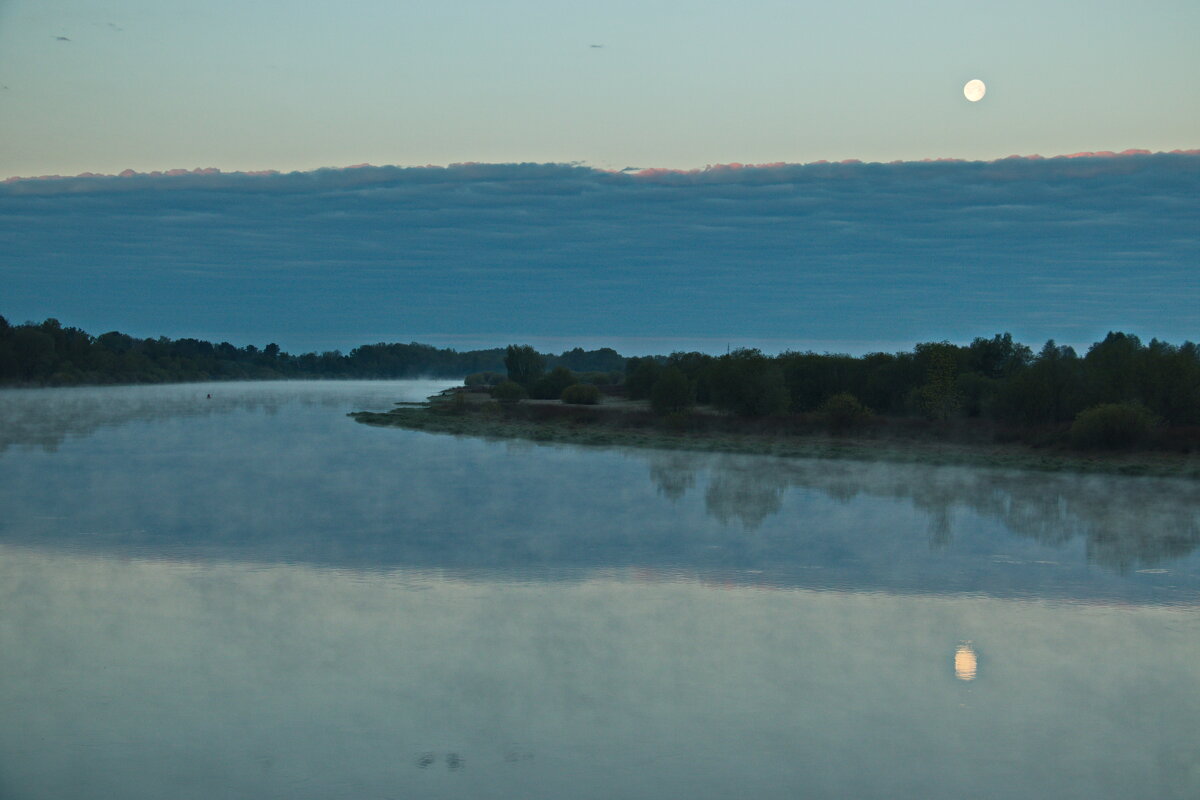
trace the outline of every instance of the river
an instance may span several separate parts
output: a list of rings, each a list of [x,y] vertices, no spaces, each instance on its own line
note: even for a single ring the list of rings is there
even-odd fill
[[[421,399],[444,382],[262,382],[1,391],[0,416],[0,796],[6,798],[676,798],[1193,798],[1200,794],[1200,488],[1195,481],[920,467],[493,441],[360,426],[345,414]]]

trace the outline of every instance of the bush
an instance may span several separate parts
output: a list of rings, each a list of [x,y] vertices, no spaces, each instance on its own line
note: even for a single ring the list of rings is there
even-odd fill
[[[495,386],[501,383],[505,380],[505,376],[501,373],[490,371],[468,374],[464,380],[464,385],[469,387],[480,386]]]
[[[1095,406],[1080,412],[1070,427],[1070,440],[1072,445],[1079,448],[1115,448],[1131,446],[1146,437],[1154,423],[1153,417],[1146,408],[1136,403],[1110,403]]]
[[[872,412],[857,399],[852,393],[840,393],[831,396],[825,400],[818,412],[822,415],[831,429],[835,431],[846,431],[859,426],[869,419]]]
[[[527,397],[528,395],[524,387],[512,380],[502,382],[494,387],[491,391],[491,396],[498,401],[505,403],[515,403]]]
[[[650,392],[651,407],[656,414],[664,415],[684,411],[692,405],[693,401],[692,387],[686,376],[678,367],[671,366],[663,370],[659,377],[654,383]]]
[[[561,399],[563,403],[571,404],[590,405],[598,404],[600,397],[600,391],[595,385],[578,383],[564,389],[561,394]]]

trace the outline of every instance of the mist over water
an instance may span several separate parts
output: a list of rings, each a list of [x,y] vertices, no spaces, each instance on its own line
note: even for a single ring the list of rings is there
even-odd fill
[[[437,381],[196,385],[0,392],[0,773],[4,797],[870,797],[1193,797],[1200,784],[1194,740],[1200,648],[1200,498],[1194,482],[590,448],[449,437],[357,425],[344,414],[430,395]]]

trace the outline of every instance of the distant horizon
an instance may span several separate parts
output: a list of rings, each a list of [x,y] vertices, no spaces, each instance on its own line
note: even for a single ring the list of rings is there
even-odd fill
[[[932,338],[909,342],[873,342],[846,340],[767,339],[752,337],[675,338],[626,336],[513,336],[478,334],[418,334],[400,337],[368,338],[361,341],[308,348],[289,347],[276,338],[249,340],[234,336],[138,331],[119,326],[102,330],[92,330],[57,316],[34,320],[17,320],[0,310],[0,316],[11,325],[40,325],[48,319],[56,319],[63,327],[79,329],[94,337],[113,332],[144,340],[165,337],[172,340],[193,339],[217,344],[228,343],[242,349],[249,345],[261,349],[270,344],[277,344],[283,352],[295,356],[307,353],[340,352],[344,355],[359,347],[379,345],[420,345],[461,352],[502,350],[511,345],[529,345],[542,354],[558,355],[578,348],[590,352],[606,348],[628,357],[667,356],[677,352],[696,352],[717,356],[737,350],[757,350],[770,357],[789,352],[811,352],[824,355],[846,355],[857,358],[872,353],[893,354],[912,351],[919,344],[947,342],[957,346],[969,346],[976,338],[988,339],[1011,332],[1003,330],[979,333],[962,339]],[[1155,339],[1176,347],[1194,341],[1189,339],[1173,340],[1148,332],[1110,327],[1089,341],[1078,342],[1054,340],[1057,346],[1070,346],[1082,357],[1092,345],[1102,341],[1108,333],[1120,333],[1137,337],[1144,345]],[[1014,342],[1028,346],[1036,354],[1047,341],[1026,341],[1014,336]]]
[[[864,164],[885,165],[941,163],[988,164],[1017,160],[1036,161],[1087,158],[1116,158],[1153,155],[1200,155],[1200,147],[1153,150],[1142,148],[1126,148],[1119,150],[1084,150],[1051,155],[1015,153],[987,158],[969,158],[953,156],[933,156],[921,158],[888,160],[863,158],[823,159],[808,161],[776,161],[757,163],[743,162],[707,163],[702,166],[684,167],[645,166],[614,169],[586,161],[483,161],[467,159],[442,163],[361,163],[299,167],[291,169],[266,168],[258,169],[227,169],[214,165],[140,170],[128,167],[116,172],[87,171],[74,174],[52,173],[36,175],[13,175],[0,179],[0,183],[83,178],[148,177],[177,177],[213,174],[255,176],[274,176],[372,168],[423,169],[445,169],[472,166],[546,165],[580,167],[603,172],[633,175],[694,174],[710,170]]]

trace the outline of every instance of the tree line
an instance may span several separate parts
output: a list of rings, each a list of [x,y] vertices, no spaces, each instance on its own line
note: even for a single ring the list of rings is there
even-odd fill
[[[12,325],[0,315],[0,384],[36,386],[130,383],[156,383],[219,380],[403,378],[462,378],[468,374],[504,371],[505,348],[461,351],[417,343],[379,343],[356,347],[346,354],[338,350],[291,355],[274,343],[236,347],[228,342],[215,343],[193,338],[139,338],[115,331],[94,336],[78,328],[64,326],[56,319]],[[591,351],[576,348],[557,355],[545,355],[547,363],[578,371],[622,371],[626,359],[609,348]]]
[[[692,352],[628,360],[625,387],[630,398],[648,398],[659,413],[681,411],[694,403],[709,404],[746,418],[818,412],[852,423],[872,415],[923,416],[931,420],[979,418],[1026,427],[1087,420],[1095,426],[1131,426],[1140,430],[1158,422],[1174,427],[1200,424],[1200,348],[1190,341],[1177,346],[1154,339],[1145,344],[1133,334],[1111,332],[1081,355],[1072,348],[1049,341],[1036,353],[1007,334],[976,338],[969,345],[935,342],[917,344],[911,352],[867,354],[861,357],[789,351],[773,357],[749,348],[718,356]]]
[[[710,405],[744,418],[819,413],[850,426],[873,415],[923,417],[930,419],[975,418],[1028,427],[1076,422],[1089,413],[1094,425],[1144,427],[1158,422],[1174,427],[1200,425],[1200,347],[1189,341],[1177,346],[1153,338],[1148,344],[1132,334],[1113,332],[1081,353],[1050,340],[1036,352],[1005,333],[959,345],[944,341],[920,343],[908,352],[849,355],[788,351],[772,357],[750,348],[716,356],[692,351],[627,359],[610,348],[542,354],[527,345],[460,352],[418,343],[380,343],[360,346],[344,354],[338,350],[291,355],[272,342],[261,348],[193,339],[138,338],[114,331],[95,336],[52,320],[13,326],[0,316],[0,385],[59,385],[249,379],[465,377],[468,384],[514,383],[527,396],[553,398],[577,383],[615,387],[633,399],[648,399],[659,414],[682,413],[695,404]]]

